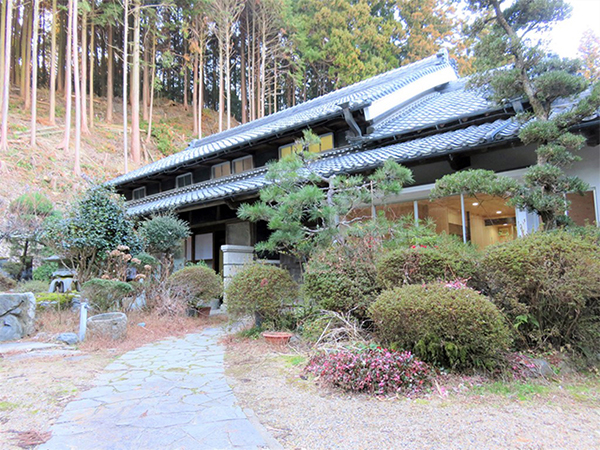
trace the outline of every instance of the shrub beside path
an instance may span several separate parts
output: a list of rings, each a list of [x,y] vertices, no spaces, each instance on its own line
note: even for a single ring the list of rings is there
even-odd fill
[[[168,339],[128,352],[109,365],[101,375],[96,378],[95,387],[83,393],[66,407],[62,415],[52,427],[52,438],[38,449],[46,450],[131,449],[248,449],[280,448],[249,411],[241,410],[225,377],[223,365],[224,349],[216,342],[222,331],[217,328],[210,328],[198,334],[192,334],[180,339]]]

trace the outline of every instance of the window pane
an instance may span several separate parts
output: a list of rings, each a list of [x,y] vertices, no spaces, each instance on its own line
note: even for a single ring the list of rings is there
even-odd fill
[[[176,182],[177,188],[179,188],[187,186],[192,184],[192,175],[191,173],[187,173],[176,178]]]
[[[136,200],[144,198],[146,195],[146,191],[145,187],[141,187],[141,188],[134,189],[132,194],[133,200]]]
[[[289,156],[291,153],[291,146],[280,147],[280,157],[282,157]]]
[[[567,194],[567,198],[571,203],[569,213],[569,217],[574,221],[576,225],[583,226],[587,224],[596,224],[597,220],[595,212],[594,193],[593,191],[586,191],[583,196],[578,194]]]
[[[321,152],[325,151],[330,150],[334,148],[333,135],[334,134],[326,134],[328,135],[321,136]]]

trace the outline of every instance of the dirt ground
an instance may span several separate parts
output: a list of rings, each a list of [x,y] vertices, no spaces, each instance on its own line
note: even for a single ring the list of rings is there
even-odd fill
[[[535,380],[527,382],[496,382],[474,378],[447,378],[434,385],[429,392],[414,398],[353,395],[322,387],[301,372],[307,361],[306,351],[290,348],[274,349],[261,341],[241,341],[231,338],[227,340],[226,371],[236,396],[243,406],[252,409],[260,421],[286,449],[371,449],[378,448],[411,449],[524,449],[538,450],[571,449],[600,449],[600,377],[595,376],[563,378],[555,381]]]
[[[206,319],[182,317],[172,318],[158,317],[152,314],[130,313],[128,317],[128,332],[125,341],[115,342],[91,337],[75,347],[59,346],[37,350],[0,353],[0,449],[34,448],[36,444],[44,443],[50,436],[49,429],[51,424],[60,415],[66,404],[80,393],[92,387],[94,378],[106,365],[125,352],[149,343],[171,336],[179,336],[199,331],[207,325],[222,322],[221,318]],[[38,334],[29,339],[18,342],[45,343],[55,343],[54,336],[60,331],[75,331],[77,326],[76,316],[69,312],[45,312],[38,317]]]

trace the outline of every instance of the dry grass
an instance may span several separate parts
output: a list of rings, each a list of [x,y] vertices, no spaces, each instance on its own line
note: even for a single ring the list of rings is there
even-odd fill
[[[135,311],[127,313],[128,321],[126,338],[120,342],[98,336],[87,336],[84,342],[78,345],[78,349],[87,353],[107,351],[118,355],[146,344],[172,336],[177,337],[199,332],[205,327],[222,323],[227,319],[223,316],[215,316],[208,318],[180,316],[168,316],[160,315],[154,312]],[[67,332],[78,332],[79,326],[79,315],[70,311],[44,311],[38,315],[38,340],[51,341],[56,333]]]

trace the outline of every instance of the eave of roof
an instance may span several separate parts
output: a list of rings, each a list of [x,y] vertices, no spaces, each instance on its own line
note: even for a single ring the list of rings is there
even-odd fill
[[[521,124],[512,119],[504,119],[426,137],[370,150],[363,150],[352,148],[343,153],[334,153],[310,164],[310,170],[325,176],[358,172],[378,167],[390,159],[403,163],[422,159],[438,157],[459,151],[467,151],[516,139]],[[262,168],[243,174],[204,182],[183,188],[149,196],[137,201],[127,203],[128,213],[132,215],[145,215],[161,211],[172,210],[254,193],[270,183],[265,177],[266,169]]]

